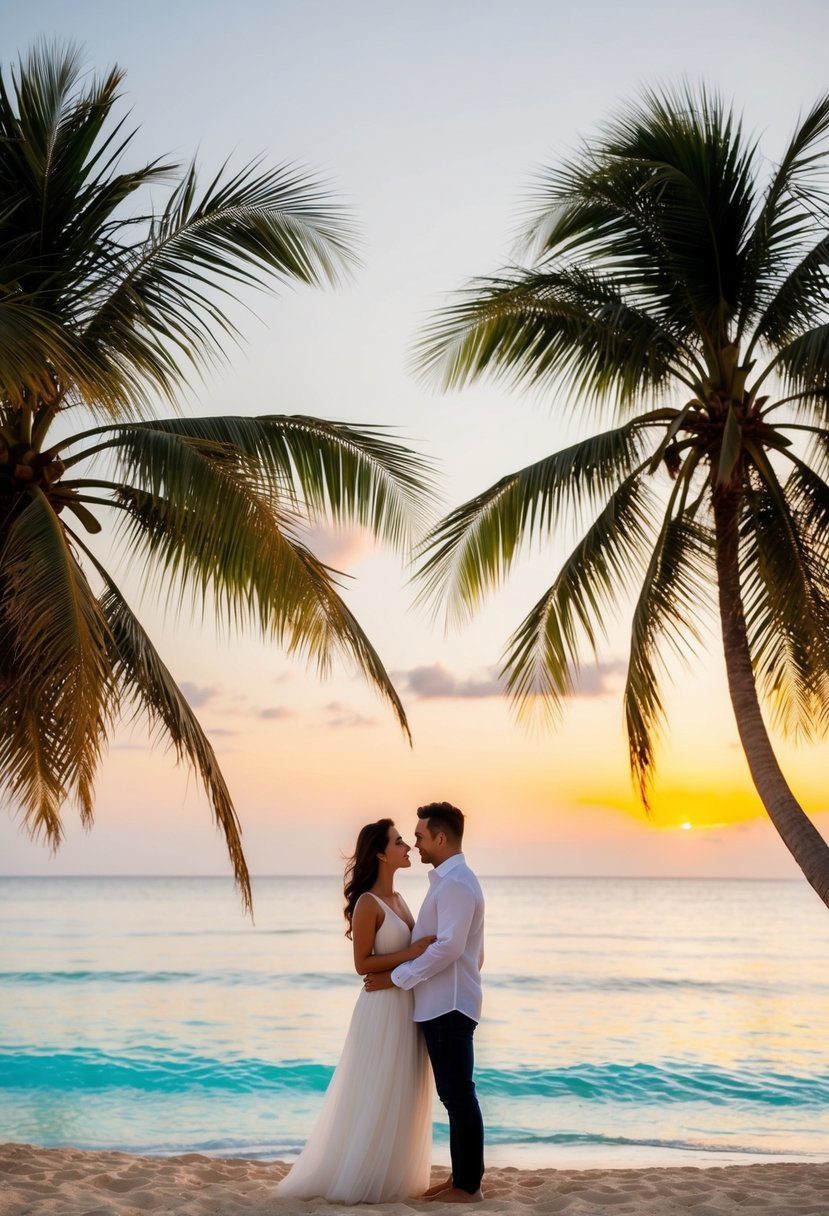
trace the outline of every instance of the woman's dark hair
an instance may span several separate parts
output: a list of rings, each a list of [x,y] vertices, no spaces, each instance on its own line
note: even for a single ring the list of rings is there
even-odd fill
[[[393,819],[383,818],[376,822],[365,825],[359,832],[354,853],[347,863],[344,876],[344,893],[346,901],[344,913],[347,922],[346,937],[351,938],[353,912],[359,897],[373,886],[377,880],[379,869],[378,854],[385,852],[388,844],[389,830],[393,825]]]

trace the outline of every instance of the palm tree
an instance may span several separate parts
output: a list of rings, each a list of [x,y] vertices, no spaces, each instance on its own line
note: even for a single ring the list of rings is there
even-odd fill
[[[624,702],[632,772],[646,806],[654,762],[654,740],[665,719],[660,683],[666,649],[694,659],[701,611],[715,586],[730,694],[741,741],[755,786],[779,834],[821,899],[829,905],[829,849],[793,796],[777,762],[761,710],[761,696],[783,728],[821,735],[829,724],[829,207],[824,147],[829,127],[829,95],[818,101],[801,122],[777,166],[770,169],[730,108],[705,88],[646,93],[561,167],[545,172],[527,233],[528,264],[475,282],[428,327],[418,354],[422,367],[456,386],[487,373],[552,394],[553,405],[607,418],[606,429],[504,478],[448,515],[429,535],[421,567],[427,596],[445,595],[456,612],[472,612],[509,571],[523,542],[553,536],[567,510],[580,512],[586,529],[553,582],[513,635],[503,657],[503,675],[519,709],[538,697],[555,709],[571,687],[585,648],[596,650],[605,612],[631,592],[635,597]]]
[[[94,815],[93,785],[103,748],[115,721],[126,712],[143,717],[197,773],[207,792],[248,908],[252,897],[236,812],[211,744],[121,590],[110,562],[94,548],[104,520],[113,521],[123,555],[155,572],[173,602],[210,603],[223,624],[247,625],[325,667],[337,654],[346,655],[389,703],[405,732],[404,710],[377,654],[337,591],[336,575],[302,541],[301,522],[323,515],[369,527],[378,537],[400,546],[418,520],[428,478],[419,459],[378,430],[298,416],[157,418],[157,401],[174,405],[188,369],[201,368],[222,353],[222,340],[236,334],[223,304],[238,288],[265,282],[323,285],[353,261],[349,218],[314,178],[293,168],[224,170],[200,190],[194,165],[182,171],[159,160],[130,169],[123,164],[134,134],[111,119],[123,72],[83,81],[78,51],[40,44],[0,86],[0,783],[29,830],[59,845],[64,804],[74,800],[86,825]],[[146,196],[166,181],[173,185],[161,211]]]

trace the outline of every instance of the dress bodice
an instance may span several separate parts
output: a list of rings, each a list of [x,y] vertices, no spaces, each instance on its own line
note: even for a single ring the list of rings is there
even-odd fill
[[[385,915],[383,922],[377,931],[372,954],[391,954],[405,949],[411,942],[411,931],[406,923],[385,903],[369,892],[368,896],[376,901],[384,911]]]

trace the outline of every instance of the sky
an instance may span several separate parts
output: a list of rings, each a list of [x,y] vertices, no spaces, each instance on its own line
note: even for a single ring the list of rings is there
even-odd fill
[[[4,8],[3,70],[39,36],[80,43],[91,69],[125,68],[124,104],[139,129],[134,156],[196,157],[205,178],[224,161],[296,162],[323,175],[358,218],[362,265],[344,288],[244,296],[244,345],[222,367],[181,394],[186,413],[298,413],[387,426],[438,466],[444,510],[565,443],[579,421],[562,422],[548,401],[489,383],[444,395],[412,373],[412,348],[423,325],[472,276],[495,272],[514,256],[517,225],[540,168],[554,164],[642,87],[701,79],[731,98],[773,162],[803,110],[824,90],[829,8],[804,0],[694,4],[449,0],[408,3],[369,0],[112,2],[34,0]],[[563,534],[527,559],[470,624],[450,631],[415,604],[406,563],[360,534],[317,533],[319,555],[348,575],[345,594],[403,695],[415,742],[411,749],[387,710],[347,667],[322,680],[256,636],[223,636],[201,615],[167,616],[127,562],[124,581],[163,656],[195,707],[222,763],[241,818],[248,861],[254,873],[336,874],[362,823],[390,814],[410,835],[420,803],[448,798],[468,815],[467,853],[482,873],[789,877],[797,873],[752,789],[731,716],[714,622],[692,669],[668,672],[667,716],[651,818],[637,805],[628,773],[621,704],[628,622],[623,611],[554,730],[517,722],[495,679],[507,637],[550,581],[571,537]],[[0,816],[0,874],[227,873],[227,860],[199,784],[137,725],[123,724],[114,736],[98,782],[96,826],[87,834],[67,807],[65,842],[56,856],[24,834],[14,808]],[[775,736],[784,771],[802,804],[829,830],[825,746],[798,747]]]

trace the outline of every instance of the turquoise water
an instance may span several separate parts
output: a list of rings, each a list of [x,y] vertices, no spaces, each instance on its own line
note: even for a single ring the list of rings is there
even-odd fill
[[[484,878],[488,912],[484,1018],[476,1036],[477,1074],[492,1163],[577,1164],[710,1163],[792,1157],[829,1158],[829,1060],[825,1041],[829,995],[829,915],[803,883],[748,881]],[[256,924],[247,922],[226,879],[4,879],[0,882],[0,1140],[163,1153],[186,1151],[291,1159],[310,1127],[333,1069],[359,987],[343,932],[337,879],[255,879]],[[405,876],[401,886],[413,907],[426,890],[422,871]],[[447,1126],[435,1105],[436,1157],[446,1159]]]

